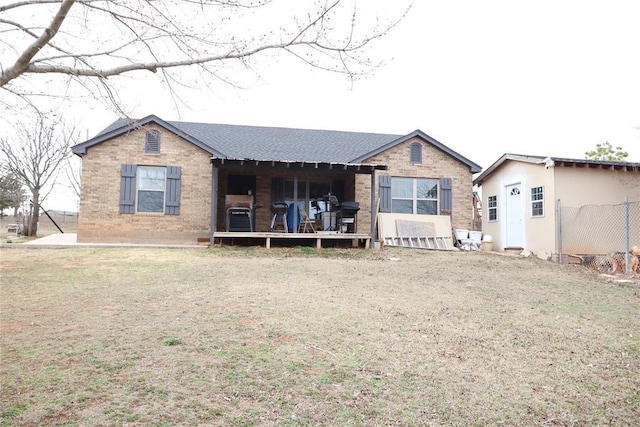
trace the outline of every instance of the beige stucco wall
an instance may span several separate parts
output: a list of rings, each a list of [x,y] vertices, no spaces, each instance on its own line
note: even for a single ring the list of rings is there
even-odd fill
[[[506,246],[506,186],[518,183],[522,184],[522,207],[524,214],[524,241],[523,248],[536,253],[543,251],[549,254],[557,254],[556,217],[556,203],[560,198],[562,206],[578,207],[589,204],[598,205],[622,203],[626,195],[630,201],[640,201],[640,171],[619,171],[607,169],[556,166],[547,168],[542,164],[533,164],[508,160],[482,182],[482,195],[483,217],[482,222],[483,234],[488,234],[494,237],[494,250],[502,251]],[[532,187],[544,186],[545,216],[540,218],[531,218],[530,192]],[[498,195],[498,221],[488,222],[488,196]]]
[[[385,164],[389,167],[387,171],[377,171],[376,176],[376,198],[378,194],[378,176],[383,175],[398,177],[431,178],[437,179],[444,178],[451,178],[453,199],[451,216],[453,228],[460,228],[471,229],[472,225],[473,194],[472,189],[472,176],[469,167],[417,137],[389,149],[375,156],[365,160],[366,163],[379,164]],[[361,213],[368,213],[359,216],[359,230],[370,230],[371,224],[370,212],[371,208],[371,176],[356,176],[356,198],[361,204]],[[410,145],[415,142],[422,144],[422,164],[411,164],[409,160]]]
[[[589,168],[555,167],[556,197],[560,199],[563,206],[579,207],[588,204],[594,204],[598,205],[623,203],[626,195],[630,201],[640,201],[640,171],[628,171],[607,169]]]
[[[503,165],[482,183],[482,228],[483,234],[492,236],[494,241],[493,250],[502,251],[507,247],[506,237],[507,193],[507,186],[515,184],[521,184],[521,207],[523,214],[523,248],[536,253],[543,251],[550,254],[555,253],[555,207],[554,172],[553,168],[545,169],[544,165],[516,162],[507,160]],[[543,186],[544,196],[544,217],[531,217],[531,188]],[[497,222],[488,222],[488,196],[497,196]]]
[[[199,237],[207,238],[209,232],[211,193],[211,175],[210,154],[164,129],[154,125],[150,125],[89,148],[82,158],[82,180],[81,199],[78,226],[78,242],[127,242],[196,244]],[[145,213],[119,214],[120,187],[120,173],[122,163],[153,166],[182,166],[180,211],[180,215],[170,215]],[[157,129],[161,135],[161,154],[148,154],[144,152],[145,132],[151,129]]]

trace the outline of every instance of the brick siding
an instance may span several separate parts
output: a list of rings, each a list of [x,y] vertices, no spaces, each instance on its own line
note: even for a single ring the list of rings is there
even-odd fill
[[[78,226],[78,242],[196,243],[198,238],[209,237],[211,202],[211,173],[210,154],[163,128],[152,124],[88,148],[83,158],[82,177],[82,193]],[[467,166],[418,138],[414,138],[366,160],[364,163],[387,164],[390,170],[376,173],[376,198],[379,175],[424,178],[451,178],[453,185],[452,225],[456,228],[472,228],[472,175]],[[123,163],[154,166],[178,166],[182,167],[180,209],[180,215],[148,214],[119,214],[120,186],[120,170]],[[325,181],[344,180],[345,200],[357,200],[360,204],[357,228],[359,232],[369,232],[371,228],[371,175],[319,174],[305,172],[298,174],[299,181]],[[244,173],[256,175],[255,203],[260,207],[255,211],[255,231],[267,231],[271,221],[271,178],[294,179],[282,172],[248,171]],[[226,230],[224,197],[227,191],[229,171],[220,168],[218,172],[218,193],[216,223],[216,231]],[[160,154],[148,154],[144,152],[145,132],[153,128],[161,133]],[[423,164],[411,164],[409,160],[409,147],[414,141],[422,144]]]
[[[78,242],[113,242],[176,243],[195,244],[198,237],[208,237],[210,227],[211,175],[210,154],[165,129],[155,125],[150,125],[88,148],[82,159],[82,188],[80,210],[78,225]],[[180,215],[148,214],[141,213],[129,214],[119,214],[120,186],[120,171],[122,163],[153,166],[182,166],[180,209]],[[157,129],[161,133],[160,154],[147,154],[144,150],[146,130]]]
[[[366,159],[365,163],[382,164],[388,165],[388,171],[378,171],[375,176],[385,175],[400,177],[429,178],[452,178],[452,210],[451,214],[452,228],[472,229],[472,208],[473,204],[472,185],[472,174],[467,166],[445,153],[416,137],[389,149],[373,157]],[[356,198],[360,203],[361,210],[358,219],[358,230],[370,230],[371,224],[370,212],[371,208],[371,179],[369,175],[356,177]],[[415,142],[422,144],[422,164],[411,164],[409,160],[410,145]],[[378,197],[378,178],[376,178],[376,197]]]

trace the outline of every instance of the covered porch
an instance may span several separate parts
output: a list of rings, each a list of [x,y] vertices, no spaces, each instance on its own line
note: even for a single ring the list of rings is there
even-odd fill
[[[245,244],[271,246],[311,245],[317,248],[332,246],[370,247],[372,239],[376,239],[376,170],[387,170],[386,165],[366,164],[260,160],[219,158],[213,157],[211,161],[212,166],[210,244]],[[357,175],[370,175],[370,188],[356,188]]]
[[[292,233],[260,232],[256,231],[254,232],[216,232],[214,238],[213,244],[242,244],[263,246],[268,249],[273,246],[312,246],[318,249],[325,247],[349,247],[356,248],[361,247],[369,250],[371,243],[371,235],[366,233],[327,233],[322,231],[313,233]]]

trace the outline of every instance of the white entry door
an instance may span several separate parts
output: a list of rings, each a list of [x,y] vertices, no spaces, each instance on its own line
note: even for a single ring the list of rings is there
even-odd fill
[[[507,201],[506,206],[506,247],[522,248],[524,243],[523,239],[524,233],[523,212],[523,208],[521,196],[521,184],[515,184],[506,187],[506,197]]]

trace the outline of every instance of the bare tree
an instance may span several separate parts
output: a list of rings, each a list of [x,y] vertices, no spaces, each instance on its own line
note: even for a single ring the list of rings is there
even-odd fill
[[[39,0],[28,0],[0,5],[0,45],[6,50],[0,57],[0,87],[21,100],[35,106],[35,97],[55,95],[47,90],[52,80],[67,83],[66,89],[56,95],[67,96],[77,89],[110,100],[113,105],[118,105],[118,94],[110,78],[142,71],[159,73],[175,97],[181,85],[211,84],[218,81],[234,85],[238,83],[238,71],[255,69],[254,60],[267,52],[283,51],[315,67],[353,77],[377,67],[380,63],[370,59],[366,48],[374,40],[384,35],[403,18],[407,10],[395,14],[397,18],[381,23],[367,8],[372,3],[353,0]],[[175,72],[180,69],[200,71],[187,79]],[[364,11],[355,7],[360,4],[364,5]]]
[[[39,218],[40,205],[50,193],[54,186],[62,164],[70,154],[69,147],[78,141],[78,135],[74,128],[67,128],[59,122],[40,116],[36,123],[29,125],[23,123],[16,130],[16,138],[0,137],[0,154],[9,172],[18,177],[25,184],[28,189],[32,204],[32,214],[27,229],[27,235],[32,236],[36,235]]]
[[[80,200],[81,192],[81,173],[82,165],[80,157],[74,156],[68,156],[66,165],[65,169],[65,173],[67,180],[67,185],[72,191],[78,200]]]

